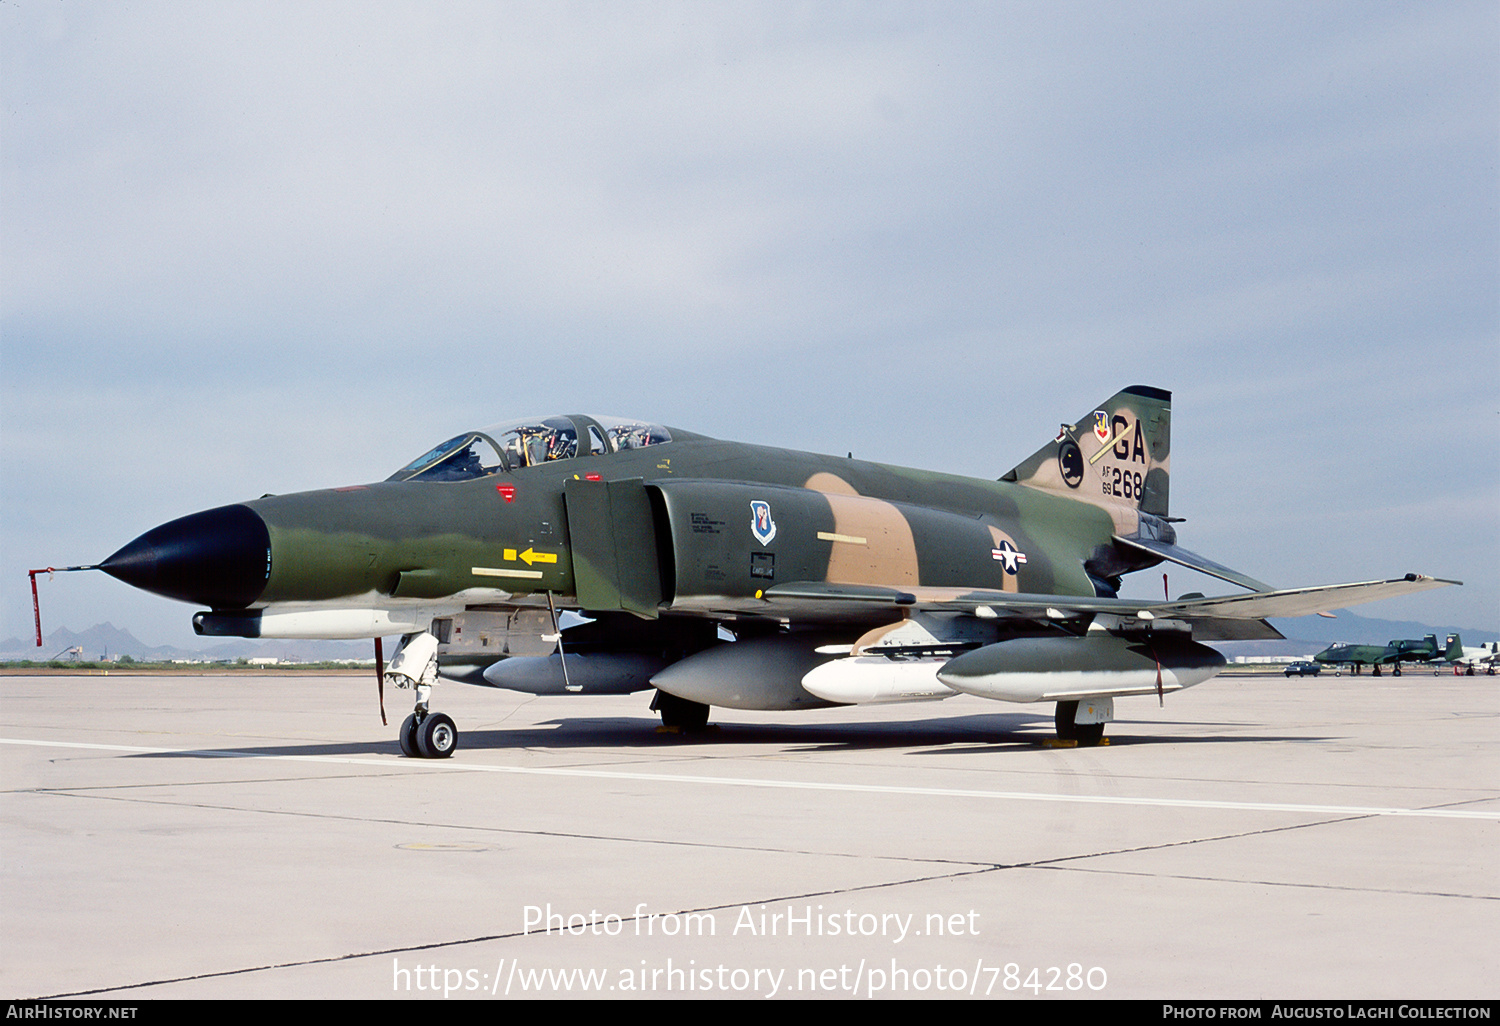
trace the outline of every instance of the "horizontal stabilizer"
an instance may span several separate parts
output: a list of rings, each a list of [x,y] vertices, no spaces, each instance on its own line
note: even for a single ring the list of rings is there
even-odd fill
[[[1228,617],[1210,617],[1194,615],[1190,619],[1193,639],[1201,641],[1245,641],[1284,640],[1285,636],[1265,619],[1251,619]]]
[[[1116,535],[1113,540],[1119,545],[1158,556],[1166,560],[1257,592],[1271,592],[1275,590],[1272,586],[1231,569],[1190,551],[1160,540],[1145,538],[1132,538]]]

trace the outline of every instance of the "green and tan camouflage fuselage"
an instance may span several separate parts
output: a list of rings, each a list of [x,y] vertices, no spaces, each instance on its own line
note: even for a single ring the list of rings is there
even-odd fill
[[[560,605],[593,611],[624,610],[649,618],[672,613],[727,618],[786,616],[783,605],[765,597],[779,585],[805,584],[1096,596],[1102,579],[1157,560],[1114,550],[1111,538],[1139,531],[1140,510],[1166,512],[1168,409],[1162,400],[1123,392],[1101,410],[1072,426],[1002,481],[985,481],[848,459],[715,440],[673,429],[670,442],[645,448],[558,460],[459,482],[397,481],[246,501],[267,525],[271,553],[269,575],[252,609],[311,609],[330,602],[423,610],[544,603],[549,591]],[[1091,560],[1116,573],[1090,575]],[[1109,429],[1096,436],[1095,420]]]

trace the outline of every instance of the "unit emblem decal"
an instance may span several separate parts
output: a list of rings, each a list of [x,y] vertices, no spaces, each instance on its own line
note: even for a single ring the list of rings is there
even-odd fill
[[[771,515],[770,504],[764,501],[757,500],[750,503],[752,515],[751,530],[756,539],[764,546],[768,545],[775,538],[777,527]]]
[[[1094,411],[1094,433],[1102,445],[1108,442],[1111,436],[1111,430],[1108,415],[1104,410]]]

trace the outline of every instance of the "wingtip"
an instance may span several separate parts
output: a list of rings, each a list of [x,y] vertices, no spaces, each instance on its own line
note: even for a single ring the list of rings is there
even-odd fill
[[[1463,582],[1458,580],[1438,578],[1420,574],[1412,573],[1408,573],[1404,576],[1403,580],[1414,583],[1418,582],[1429,583],[1433,586],[1445,585],[1462,586]]]

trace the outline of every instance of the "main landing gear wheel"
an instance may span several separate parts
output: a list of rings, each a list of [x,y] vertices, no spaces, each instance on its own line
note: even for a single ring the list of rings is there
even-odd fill
[[[400,729],[400,746],[403,756],[414,758],[420,757],[420,753],[417,747],[416,734],[419,725],[416,717],[413,713],[405,719]]]
[[[709,705],[695,702],[658,690],[651,704],[652,709],[659,712],[664,728],[686,732],[696,732],[704,730],[707,726],[710,709]]]
[[[1079,703],[1075,701],[1059,701],[1056,708],[1055,724],[1057,738],[1063,741],[1076,741],[1079,746],[1097,746],[1103,738],[1104,723],[1086,724],[1078,724],[1075,720]]]

